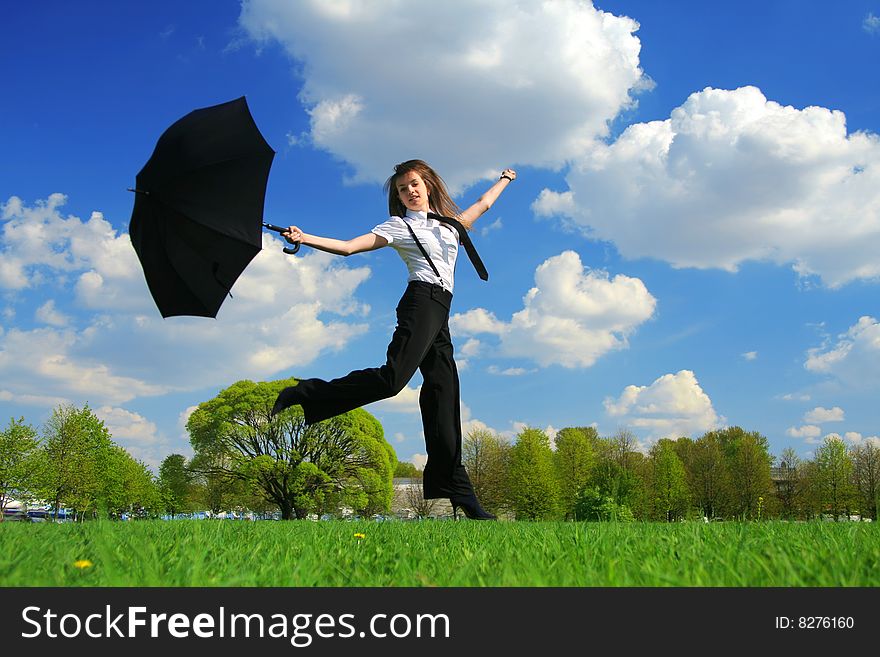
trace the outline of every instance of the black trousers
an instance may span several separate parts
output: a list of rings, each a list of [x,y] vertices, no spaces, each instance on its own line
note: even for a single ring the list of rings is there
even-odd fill
[[[452,294],[439,286],[417,281],[409,283],[396,309],[397,325],[387,350],[386,363],[380,367],[353,371],[346,376],[328,381],[313,378],[301,380],[296,387],[297,401],[303,408],[306,422],[311,424],[379,400],[395,396],[405,387],[418,369],[424,378],[419,400],[428,457],[423,476],[424,498],[429,499],[473,494],[473,487],[461,460],[461,428],[459,380],[448,325]]]

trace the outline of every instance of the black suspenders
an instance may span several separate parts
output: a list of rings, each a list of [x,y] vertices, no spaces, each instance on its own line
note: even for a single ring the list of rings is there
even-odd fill
[[[438,279],[443,282],[438,270],[422,244],[416,235],[411,225],[407,222],[405,218],[402,218],[416,244],[423,255],[428,262]]]

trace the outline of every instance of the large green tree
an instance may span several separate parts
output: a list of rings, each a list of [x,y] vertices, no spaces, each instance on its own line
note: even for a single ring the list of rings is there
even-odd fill
[[[12,418],[7,427],[0,432],[0,520],[2,520],[8,503],[13,497],[29,497],[34,491],[36,484],[36,456],[40,445],[36,429],[25,423],[23,417],[17,420]]]
[[[393,478],[398,461],[394,449],[384,438],[384,433],[381,423],[370,413],[362,409],[356,409],[325,422],[328,429],[334,427],[350,440],[355,447],[350,458],[354,473],[341,479],[339,485],[334,487],[338,494],[338,499],[364,516],[368,516],[389,511],[394,499]],[[337,505],[324,510],[333,511]]]
[[[559,490],[553,463],[553,456],[549,439],[545,432],[534,428],[527,428],[518,435],[516,442],[510,449],[509,464],[507,471],[508,493],[511,507],[517,519],[544,520],[556,518],[559,513]]]
[[[105,479],[113,463],[113,444],[106,426],[92,411],[88,405],[78,409],[72,405],[63,405],[55,408],[43,428],[43,439],[39,470],[41,494],[51,501],[55,514],[63,507],[73,508],[80,516],[97,512],[99,504],[105,501]]]
[[[392,479],[396,460],[393,448],[385,441],[381,424],[362,408],[313,425],[306,426],[300,406],[293,406],[273,418],[270,413],[274,400],[283,388],[296,383],[295,379],[270,382],[240,381],[223,390],[214,398],[199,405],[190,417],[187,426],[196,455],[206,454],[210,457],[202,461],[209,472],[238,480],[259,491],[280,510],[283,519],[304,518],[309,514],[344,504],[365,513],[389,508],[393,495]]]
[[[558,432],[555,439],[554,464],[559,485],[561,510],[566,518],[575,518],[575,506],[580,492],[588,483],[597,461],[597,457],[594,445],[599,438],[595,427],[583,427],[581,428],[564,428]]]

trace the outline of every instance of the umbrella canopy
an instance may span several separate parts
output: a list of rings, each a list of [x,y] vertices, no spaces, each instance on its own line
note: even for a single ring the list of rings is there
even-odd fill
[[[261,248],[262,219],[268,174],[275,153],[262,136],[251,115],[245,97],[233,101],[193,111],[170,126],[160,137],[152,155],[136,178],[135,201],[129,228],[131,240],[142,266],[149,289],[163,317],[186,315],[214,317],[238,277]]]

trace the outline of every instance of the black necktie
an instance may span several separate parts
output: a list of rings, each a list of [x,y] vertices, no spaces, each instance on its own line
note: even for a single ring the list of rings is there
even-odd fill
[[[427,217],[448,224],[456,229],[467,254],[482,281],[488,280],[488,273],[475,248],[470,238],[466,229],[460,222],[453,218],[442,216],[432,212],[428,212]]]

